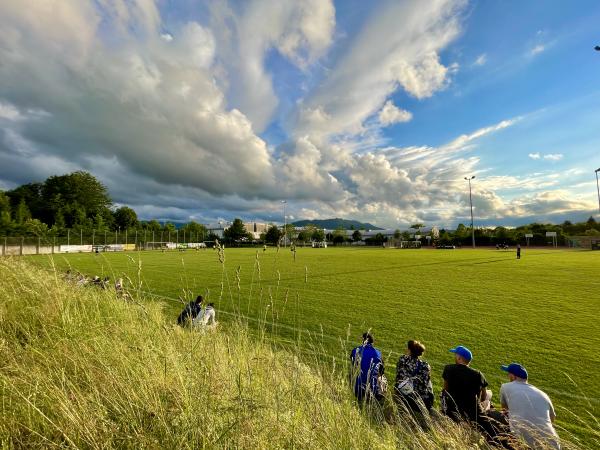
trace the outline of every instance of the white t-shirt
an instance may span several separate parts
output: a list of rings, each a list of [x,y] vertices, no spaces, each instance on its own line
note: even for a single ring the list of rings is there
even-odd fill
[[[523,381],[515,381],[503,384],[500,390],[500,399],[502,404],[507,406],[509,414],[509,422],[511,430],[514,434],[522,438],[533,448],[537,448],[550,446],[556,449],[560,448],[558,436],[551,421],[556,415],[550,398],[541,390]]]

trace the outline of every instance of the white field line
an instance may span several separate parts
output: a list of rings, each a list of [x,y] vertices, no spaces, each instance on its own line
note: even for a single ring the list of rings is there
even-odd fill
[[[339,343],[347,341],[343,338],[320,333],[283,324],[278,324],[271,321],[266,321],[241,314],[224,311],[218,311],[218,313],[241,318],[250,321],[261,323],[269,325],[273,328],[281,328],[302,333],[307,333],[312,336],[321,337]],[[551,388],[545,388],[545,391],[574,399],[600,404],[600,397],[591,397]],[[140,290],[141,293],[173,302],[182,305],[184,303],[179,299],[159,294],[155,294],[151,292]],[[390,356],[395,355],[399,357],[399,353],[381,348],[382,354]],[[345,360],[337,356],[322,352],[316,353],[329,358],[334,358],[344,362]],[[446,362],[431,360],[427,360],[439,365],[444,365]]]

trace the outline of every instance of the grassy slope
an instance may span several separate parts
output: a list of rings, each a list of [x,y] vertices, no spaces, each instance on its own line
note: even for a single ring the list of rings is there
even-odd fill
[[[344,358],[350,346],[346,335],[353,339],[364,329],[370,327],[388,356],[388,366],[393,365],[407,338],[419,338],[428,346],[427,358],[432,363],[437,390],[442,367],[451,359],[446,349],[459,343],[469,346],[475,353],[474,365],[485,373],[496,394],[505,377],[498,369],[499,364],[516,360],[529,367],[532,382],[548,392],[557,406],[562,437],[574,433],[588,447],[598,442],[597,421],[600,414],[600,396],[596,393],[600,382],[600,359],[596,350],[600,344],[600,330],[597,322],[600,261],[600,253],[586,252],[524,250],[523,260],[515,261],[513,252],[479,251],[406,251],[371,249],[298,249],[295,260],[289,250],[258,252],[258,260],[253,249],[227,249],[224,270],[213,251],[140,254],[144,289],[174,297],[185,287],[197,292],[208,292],[221,310],[236,311],[255,317],[276,317],[277,334],[287,338],[299,337],[285,326],[306,329],[334,337],[320,342],[323,352]],[[129,273],[134,280],[138,271],[138,255],[109,254],[105,255],[72,255],[55,259],[60,264],[68,263],[88,273]],[[171,304],[171,314],[175,315],[180,306]]]
[[[67,285],[58,277],[18,259],[0,259],[0,447],[5,448],[77,447],[82,448],[291,448],[459,448],[458,442],[466,443],[477,437],[463,429],[439,424],[429,433],[410,433],[407,424],[386,425],[357,410],[341,372],[329,369],[319,372],[318,361],[310,368],[290,353],[272,350],[268,342],[251,339],[243,326],[230,323],[215,332],[189,332],[172,325],[165,317],[160,302],[125,303],[110,292]]]

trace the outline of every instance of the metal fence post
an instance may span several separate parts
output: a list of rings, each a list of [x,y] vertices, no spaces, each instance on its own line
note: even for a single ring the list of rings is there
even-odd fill
[[[24,239],[23,235],[21,238],[20,247],[20,256],[24,255],[23,254]]]
[[[38,236],[37,246],[36,250],[36,254],[40,255],[40,244],[41,238],[42,237]]]

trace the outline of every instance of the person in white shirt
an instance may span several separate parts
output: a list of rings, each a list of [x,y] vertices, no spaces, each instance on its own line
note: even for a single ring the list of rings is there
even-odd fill
[[[532,449],[551,448],[560,449],[559,437],[554,428],[553,423],[556,416],[554,408],[550,399],[544,392],[528,383],[528,373],[522,365],[515,363],[501,366],[501,369],[508,373],[510,382],[502,385],[500,391],[500,401],[502,406],[508,413],[508,420],[511,432],[517,437],[525,441]]]
[[[203,328],[206,327],[214,327],[216,324],[216,313],[214,307],[214,303],[209,303],[205,309],[200,312],[194,320],[193,323],[195,327]]]

